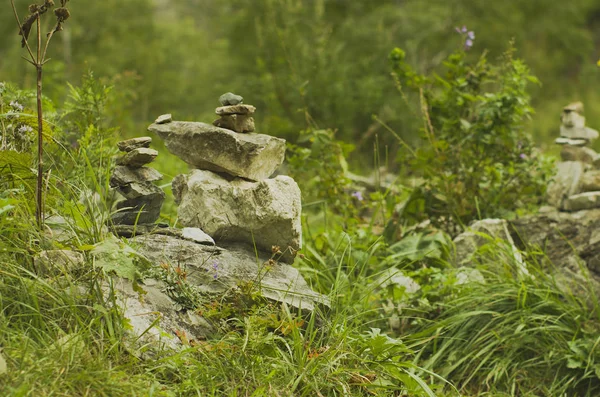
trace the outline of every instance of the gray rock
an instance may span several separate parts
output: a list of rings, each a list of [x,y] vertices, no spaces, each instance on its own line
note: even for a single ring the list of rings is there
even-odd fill
[[[142,224],[153,223],[159,218],[162,205],[165,198],[165,193],[159,188],[149,183],[142,184],[132,183],[132,184],[119,187],[119,191],[128,199],[117,202],[117,206],[118,212],[114,213],[111,217],[113,224],[135,225]]]
[[[149,182],[136,182],[124,185],[118,187],[117,190],[121,195],[127,199],[137,199],[139,198],[153,196],[152,202],[156,198],[164,199],[165,195],[163,191],[158,187]],[[161,203],[162,206],[162,200]]]
[[[585,139],[573,139],[561,137],[560,137],[555,140],[555,144],[564,145],[579,146],[583,146],[588,145],[589,141]]]
[[[62,274],[67,274],[71,272],[75,269],[82,266],[85,261],[84,255],[79,252],[68,250],[45,250],[36,255],[34,259],[34,265],[39,276],[54,276]]]
[[[221,293],[235,287],[240,283],[255,283],[256,291],[267,298],[279,302],[283,302],[296,308],[312,310],[319,304],[329,306],[329,301],[326,296],[314,292],[308,285],[296,268],[283,263],[269,264],[270,255],[257,254],[243,246],[238,244],[225,245],[221,247],[213,247],[196,243],[170,236],[151,234],[135,237],[131,241],[139,252],[157,266],[161,263],[175,264],[187,270],[187,281],[201,291],[208,293]]]
[[[233,115],[228,116],[222,116],[221,118],[214,121],[213,124],[218,127],[228,129],[240,133],[244,133],[255,132],[255,127],[254,120],[251,116]]]
[[[160,116],[155,120],[156,125],[157,124],[165,124],[173,121],[172,116],[172,114],[164,114]]]
[[[129,194],[132,198],[117,202],[117,209],[129,209],[137,211],[142,210],[147,211],[151,211],[156,209],[160,210],[165,198],[165,193],[159,188],[152,185],[155,189],[152,193],[146,195],[140,196],[135,195],[140,191],[133,191]]]
[[[195,243],[202,244],[215,245],[215,242],[212,237],[207,234],[199,228],[195,227],[186,227],[181,230],[181,237],[184,239],[195,242]]]
[[[142,235],[152,233],[160,233],[160,230],[167,228],[162,224],[157,224],[153,223],[151,224],[128,225],[124,224],[115,224],[111,225],[110,230],[116,235],[122,237],[130,238],[138,235]]]
[[[583,174],[581,181],[581,186],[580,191],[585,192],[600,191],[600,170],[589,170]]]
[[[509,229],[518,247],[523,250],[527,249],[532,253],[542,253],[536,259],[554,275],[562,286],[569,291],[579,293],[585,297],[589,296],[588,286],[593,288],[597,295],[600,291],[600,272],[597,265],[600,257],[600,208],[569,213],[557,211],[534,215],[510,221]]]
[[[566,199],[563,204],[563,209],[566,211],[578,211],[597,208],[600,208],[600,192],[586,192],[571,196]]]
[[[403,288],[405,293],[409,295],[414,293],[421,289],[420,285],[416,281],[410,277],[406,275],[401,271],[393,268],[389,268],[381,274],[378,279],[380,287],[384,288],[392,285]]]
[[[126,166],[116,166],[113,171],[110,178],[110,187],[116,187],[136,182],[151,182],[161,180],[164,176],[155,169],[148,167],[131,168]]]
[[[237,178],[230,181],[210,171],[194,170],[190,174],[177,176],[172,183],[175,200],[179,204],[178,217],[182,225],[200,228],[218,241],[239,241],[256,245],[258,249],[271,253],[272,246],[279,246],[284,255],[285,260],[291,260],[295,255],[295,251],[301,248],[302,241],[301,216],[301,195],[298,186],[291,177],[282,176],[257,182],[252,182]]]
[[[120,157],[116,160],[117,165],[127,166],[135,168],[140,167],[153,161],[157,157],[158,153],[156,150],[147,148],[137,148],[130,151],[124,155]]]
[[[598,154],[592,149],[588,147],[574,146],[568,145],[564,145],[561,150],[560,154],[562,161],[580,161],[587,164],[593,164],[594,160],[598,157]]]
[[[484,219],[473,223],[466,231],[460,234],[453,240],[455,247],[455,258],[454,262],[456,266],[473,266],[478,260],[478,255],[482,247],[492,245],[497,247],[502,245],[505,250],[493,250],[498,254],[505,256],[505,263],[513,263],[521,273],[527,274],[527,270],[524,263],[520,252],[516,247],[508,228],[507,220],[499,219]]]
[[[160,208],[146,211],[133,210],[127,209],[119,211],[111,215],[111,220],[113,224],[118,225],[135,225],[150,224],[155,222],[160,216]]]
[[[121,237],[130,238],[147,234],[156,234],[169,236],[194,242],[200,244],[214,246],[215,244],[214,240],[200,229],[198,228],[185,228],[181,229],[170,227],[166,224],[157,223],[159,224],[148,224],[128,225],[120,224],[112,225],[111,230],[113,233]]]
[[[196,168],[226,173],[252,180],[261,180],[267,178],[282,164],[285,154],[285,140],[261,134],[238,134],[232,131],[204,123],[194,122],[174,122],[166,124],[152,124],[148,129],[157,134],[163,139],[168,150],[175,155]]]
[[[590,142],[598,138],[599,135],[598,131],[588,127],[570,127],[560,126],[560,136],[571,139],[583,139]]]
[[[44,225],[45,226],[44,233],[49,239],[62,243],[66,243],[70,241],[77,241],[79,238],[75,227],[71,226],[76,222],[71,219],[68,220],[62,216],[58,215],[52,215],[45,220]]]
[[[130,332],[136,343],[135,350],[143,348],[153,353],[153,348],[159,351],[166,347],[173,349],[182,348],[182,341],[177,335],[185,336],[189,341],[202,340],[216,333],[215,328],[207,321],[190,310],[181,310],[173,300],[167,295],[165,285],[159,280],[145,280],[145,284],[140,285],[144,292],[143,298],[138,290],[134,290],[131,281],[114,277],[112,282],[112,286],[117,304],[131,327]],[[103,288],[107,297],[111,288],[104,283]]]
[[[483,275],[479,270],[469,267],[458,267],[455,274],[456,280],[455,285],[461,285],[474,283],[487,284]]]
[[[119,150],[123,152],[129,152],[135,149],[140,148],[148,148],[152,141],[152,137],[138,137],[118,142],[117,145]]]
[[[240,105],[228,106],[219,107],[215,111],[217,115],[250,115],[254,114],[256,109],[253,105],[241,104]]]
[[[548,186],[547,193],[547,200],[549,204],[557,208],[562,208],[563,203],[566,198],[580,192],[581,181],[583,176],[585,167],[584,163],[577,161],[565,161],[556,164],[555,176]]]
[[[223,106],[232,105],[237,105],[243,102],[243,97],[229,92],[220,96],[219,101]]]

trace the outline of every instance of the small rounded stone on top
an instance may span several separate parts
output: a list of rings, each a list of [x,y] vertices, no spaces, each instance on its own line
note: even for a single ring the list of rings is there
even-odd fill
[[[242,104],[232,105],[228,106],[218,107],[215,111],[217,115],[251,115],[255,113],[256,109],[254,106],[250,105]]]
[[[232,93],[231,92],[227,92],[219,97],[219,102],[224,106],[241,104],[243,101],[243,97]]]
[[[117,145],[118,149],[123,152],[129,152],[135,149],[140,148],[148,148],[152,141],[152,137],[138,137],[118,142]]]
[[[584,111],[584,106],[582,102],[575,102],[569,104],[563,108],[563,112],[567,113],[570,112],[575,112],[581,115],[583,115]]]
[[[162,114],[164,115],[160,115],[155,121],[156,124],[165,124],[173,121],[172,116],[172,114]]]

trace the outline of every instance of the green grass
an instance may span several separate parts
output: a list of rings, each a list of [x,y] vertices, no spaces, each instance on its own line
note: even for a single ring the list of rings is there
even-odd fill
[[[513,277],[490,272],[486,274],[487,284],[474,284],[460,291],[455,299],[447,302],[441,316],[420,332],[410,338],[423,341],[420,359],[426,367],[453,381],[466,393],[475,395],[546,396],[597,396],[600,392],[600,354],[597,350],[597,345],[600,340],[600,320],[597,301],[590,289],[588,296],[579,296],[564,292],[550,275],[533,265],[529,265],[530,276]]]

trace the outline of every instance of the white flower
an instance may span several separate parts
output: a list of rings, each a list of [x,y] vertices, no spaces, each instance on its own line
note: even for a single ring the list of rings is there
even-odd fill
[[[24,108],[21,104],[14,100],[9,103],[9,104],[13,109],[13,110],[18,112],[22,112]]]

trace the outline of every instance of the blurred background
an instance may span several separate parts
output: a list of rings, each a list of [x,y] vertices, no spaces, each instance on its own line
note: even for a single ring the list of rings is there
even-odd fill
[[[588,126],[600,129],[598,50],[600,45],[600,3],[596,0],[573,0],[566,2],[547,0],[508,0],[500,2],[468,0],[175,0],[73,0],[69,4],[72,16],[49,50],[52,60],[45,67],[45,94],[59,106],[68,94],[68,82],[77,86],[88,71],[109,86],[120,100],[113,102],[107,114],[126,136],[145,134],[145,127],[161,114],[172,113],[175,119],[212,122],[219,95],[227,91],[238,93],[257,108],[257,131],[286,138],[294,143],[300,131],[308,126],[337,129],[337,138],[356,145],[351,161],[371,158],[376,137],[379,143],[394,142],[377,118],[409,142],[417,139],[419,125],[418,104],[399,93],[391,76],[388,55],[395,46],[404,49],[410,62],[422,73],[434,71],[448,54],[464,45],[464,39],[454,29],[464,25],[476,35],[468,56],[476,59],[486,50],[491,61],[500,56],[514,39],[518,55],[525,60],[542,84],[530,86],[536,112],[528,127],[539,146],[549,147],[558,132],[560,111],[568,103],[579,99],[585,103]],[[26,53],[21,48],[14,18],[7,3],[0,12],[0,81],[9,81],[25,88],[35,88],[35,71],[20,57]],[[25,16],[29,0],[16,0],[19,11]]]

